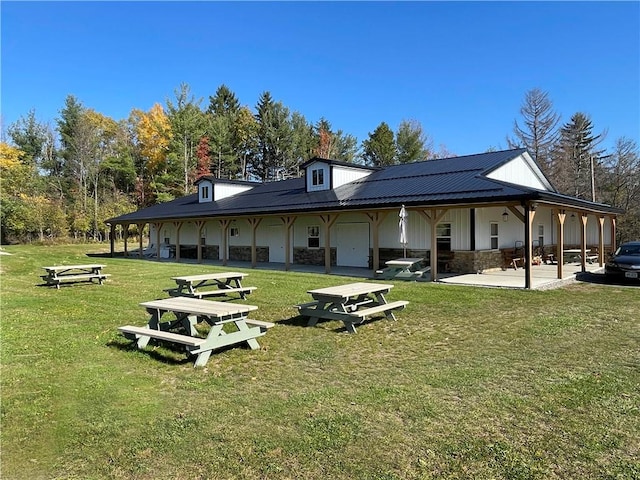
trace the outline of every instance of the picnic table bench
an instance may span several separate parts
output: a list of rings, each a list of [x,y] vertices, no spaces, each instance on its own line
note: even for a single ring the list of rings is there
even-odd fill
[[[92,283],[95,278],[102,285],[104,280],[111,275],[102,273],[102,270],[106,265],[94,264],[88,264],[86,265],[65,265],[42,267],[47,273],[41,276],[48,286],[55,286],[58,290],[62,281],[70,281],[74,282],[83,281],[88,281]]]
[[[257,287],[243,287],[241,283],[246,274],[235,272],[224,272],[185,276],[171,277],[176,283],[176,287],[164,290],[170,295],[174,297],[184,296],[201,299],[210,296],[223,296],[232,293],[238,293],[242,299],[246,299],[246,295],[252,292]],[[201,290],[205,287],[216,287],[208,290]]]
[[[125,337],[134,341],[139,349],[144,349],[152,339],[182,345],[189,355],[196,355],[194,367],[205,366],[213,350],[240,343],[246,342],[251,349],[259,349],[260,347],[256,339],[264,334],[274,323],[250,319],[247,313],[257,310],[258,306],[213,301],[184,297],[177,297],[140,303],[150,315],[147,327],[141,327],[128,325],[117,328]],[[199,337],[195,325],[204,321],[211,326],[206,338]],[[163,320],[164,314],[172,313],[170,320]],[[225,325],[233,326],[224,330]]]
[[[309,318],[307,326],[315,326],[319,319],[332,319],[342,321],[348,333],[356,333],[355,325],[363,323],[365,318],[384,313],[387,319],[395,320],[394,311],[403,309],[410,302],[401,300],[388,303],[384,295],[390,291],[393,285],[362,282],[311,290],[307,292],[313,297],[314,301],[296,305],[301,316]]]

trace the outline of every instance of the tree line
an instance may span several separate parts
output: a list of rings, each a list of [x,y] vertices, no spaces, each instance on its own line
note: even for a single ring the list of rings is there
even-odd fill
[[[300,176],[300,164],[315,156],[373,166],[381,166],[454,156],[443,144],[436,151],[433,141],[416,120],[403,120],[395,131],[383,121],[359,144],[353,135],[334,128],[325,117],[312,124],[301,113],[291,110],[266,91],[260,95],[254,109],[242,105],[236,95],[225,85],[220,85],[204,107],[203,100],[194,98],[187,84],[181,84],[163,106],[157,102],[148,112],[133,108],[127,119],[117,121],[87,107],[72,94],[67,97],[54,126],[38,121],[34,109],[9,126],[0,143],[0,172],[2,180],[0,195],[1,237],[3,243],[65,238],[103,240],[107,234],[104,221],[109,218],[194,192],[194,181],[202,175],[241,180],[272,181]],[[506,137],[510,147],[525,146],[561,193],[619,206],[628,211],[618,222],[622,238],[640,237],[640,165],[638,147],[632,140],[621,138],[613,152],[606,152],[598,147],[606,133],[595,134],[589,116],[578,112],[563,126],[547,94],[535,88],[526,94],[511,137]]]

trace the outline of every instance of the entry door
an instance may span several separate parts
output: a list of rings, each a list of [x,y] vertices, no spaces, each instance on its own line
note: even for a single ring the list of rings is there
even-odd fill
[[[270,225],[268,230],[269,234],[268,244],[269,250],[269,262],[280,263],[285,263],[285,253],[284,246],[285,242],[284,233],[284,225]]]
[[[339,224],[336,226],[337,252],[337,266],[347,266],[368,268],[369,262],[369,246],[370,242],[369,235],[369,223],[354,223],[350,224]]]

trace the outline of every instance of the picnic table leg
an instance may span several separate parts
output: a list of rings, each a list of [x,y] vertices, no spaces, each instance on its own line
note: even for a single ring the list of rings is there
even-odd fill
[[[185,317],[184,317],[181,322],[183,327],[186,332],[189,332],[190,337],[191,336],[196,336],[197,334],[197,330],[196,332],[195,326],[197,322],[197,316],[193,315],[189,315]]]
[[[383,292],[379,292],[375,294],[379,304],[382,305],[387,303],[386,298],[385,299]],[[396,321],[395,315],[394,314],[392,310],[387,310],[389,311],[384,312],[386,317],[390,320]]]
[[[194,367],[204,367],[208,361],[209,358],[213,350],[209,349],[208,350],[200,351],[202,352],[198,353],[196,359],[194,363]]]
[[[246,324],[245,319],[242,319],[235,322],[235,323],[238,329],[238,331],[248,331],[249,329],[248,325]],[[256,350],[260,348],[260,346],[255,337],[247,339],[247,343],[252,350]]]

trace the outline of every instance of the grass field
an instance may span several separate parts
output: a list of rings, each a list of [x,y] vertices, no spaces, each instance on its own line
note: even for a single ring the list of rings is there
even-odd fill
[[[214,353],[205,368],[198,369],[180,352],[158,347],[137,352],[117,331],[118,325],[145,325],[147,317],[139,302],[165,297],[173,276],[227,270],[219,266],[167,263],[118,258],[89,258],[85,254],[106,252],[106,246],[7,246],[1,261],[1,479],[356,479],[640,479],[640,289],[577,283],[551,291],[522,291],[397,282],[387,299],[411,301],[395,323],[382,318],[359,327],[356,336],[345,333],[341,323],[333,320],[306,329],[292,305],[309,300],[308,289],[355,281],[346,277],[246,269],[245,284],[259,287],[246,302],[260,307],[251,317],[278,323],[260,340],[261,350],[238,347]],[[57,290],[40,286],[43,265],[97,262],[112,276],[104,286],[82,283]]]

